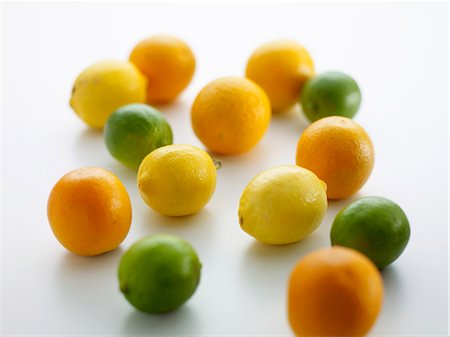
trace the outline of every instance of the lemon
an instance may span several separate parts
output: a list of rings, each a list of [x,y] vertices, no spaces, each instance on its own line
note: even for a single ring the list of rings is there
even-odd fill
[[[88,125],[94,128],[102,128],[113,111],[126,104],[133,103],[144,103],[146,100],[146,80],[136,67],[132,63],[123,61],[103,61],[92,65],[85,69],[76,79],[74,83],[70,100],[70,105],[79,117]]]
[[[162,234],[147,236],[134,243],[121,258],[118,271],[119,283],[120,290],[128,301],[136,308],[141,311],[154,314],[168,312],[176,309],[187,301],[195,292],[200,281],[201,269],[201,263],[195,250],[188,242],[178,237]]]
[[[189,145],[176,144],[161,147],[153,151],[144,158],[139,167],[137,180],[140,193],[144,201],[153,209],[161,214],[169,216],[180,216],[189,215],[195,213],[204,207],[210,199],[215,191],[216,181],[216,169],[212,159],[206,152],[193,146]]]
[[[260,241],[267,244],[287,244],[301,240],[311,233],[320,225],[327,208],[326,185],[311,171],[295,165],[282,165],[267,170],[254,177],[247,186],[242,194],[238,213],[240,226],[243,230]]]

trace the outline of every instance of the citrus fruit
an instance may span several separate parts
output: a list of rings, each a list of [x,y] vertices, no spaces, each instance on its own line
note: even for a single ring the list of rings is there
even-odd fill
[[[175,99],[189,84],[194,74],[195,68],[195,58],[189,46],[184,42],[176,37],[165,35],[159,35],[150,37],[140,42],[135,46],[130,55],[130,61],[137,66],[148,80],[147,93],[147,101],[152,104],[167,103]]]
[[[70,101],[70,105],[79,117],[88,125],[94,128],[102,128],[113,111],[126,104],[133,103],[143,103],[146,99],[146,81],[137,68],[132,64],[128,62],[118,61],[104,61],[92,65],[84,70],[76,79],[72,89]]]
[[[48,200],[48,219],[52,230],[55,236],[62,245],[69,250],[79,255],[88,256],[96,255],[110,251],[118,247],[125,238],[130,228],[132,215],[130,199],[124,186],[114,174],[104,169],[95,167],[84,167],[72,171],[63,176],[53,187]]]
[[[238,214],[241,228],[246,232],[260,241],[267,244],[286,244],[295,242],[304,238],[316,229],[320,224],[327,209],[326,186],[315,174],[308,170],[294,165],[283,165],[266,170],[254,177],[246,187],[241,197]]]
[[[375,323],[382,306],[383,288],[382,279],[379,272],[369,259],[355,250],[338,246],[316,250],[303,257],[294,268],[290,276],[288,287],[288,316],[291,327],[297,336],[363,336],[367,334]]]
[[[374,151],[371,139],[364,129],[361,126],[350,119],[343,117],[334,116],[321,119],[313,123],[308,127],[304,131],[300,137],[297,146],[296,164],[312,171],[322,180],[327,184],[327,195],[329,199],[340,199],[348,197],[360,190],[370,176],[374,163]]]
[[[287,109],[296,103],[306,81],[315,74],[313,61],[308,52],[304,47],[295,41],[283,40],[278,40],[261,45],[251,56],[246,67],[246,77],[252,80],[262,87],[269,97],[273,112],[277,113]]]
[[[137,180],[140,193],[144,201],[153,209],[161,214],[169,216],[180,216],[189,215],[195,213],[204,207],[210,199],[215,191],[216,181],[216,169],[212,159],[206,152],[193,146],[189,145],[176,144],[158,148],[146,156],[139,167]]]
[[[104,136],[106,145],[111,155],[125,165],[132,168],[137,169],[145,156],[156,148],[163,146],[172,144],[172,131],[170,125],[159,111],[154,108],[144,104],[130,104],[120,108],[112,113],[105,126]]]
[[[121,259],[118,270],[118,274],[120,290],[131,304],[140,311],[155,314],[174,310],[186,302],[195,292],[200,280],[201,264],[196,252],[188,242],[178,237],[161,234],[146,237],[134,243],[125,253]]]
[[[349,118],[353,118],[360,106],[361,100],[361,92],[355,80],[351,77],[341,72],[331,71],[316,76],[307,81],[303,88],[300,98],[300,102],[303,110],[307,118],[312,122],[324,117],[331,116],[343,116]]]
[[[191,120],[194,131],[198,138],[211,150],[216,153],[225,155],[242,153],[251,149],[260,141],[267,129],[271,119],[270,104],[265,92],[257,85],[248,79],[236,77],[224,77],[211,82],[202,89],[194,101],[191,112]]]
[[[353,202],[345,207],[337,214],[332,226],[330,235],[332,245],[336,245],[343,246],[355,249],[367,256],[380,269],[388,265],[398,258],[405,248],[409,240],[410,234],[410,228],[408,220],[404,212],[397,204],[390,200],[382,197],[371,196],[361,198]]]

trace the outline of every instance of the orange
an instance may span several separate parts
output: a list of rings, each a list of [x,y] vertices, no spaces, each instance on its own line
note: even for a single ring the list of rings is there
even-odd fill
[[[315,75],[314,63],[307,50],[300,44],[294,41],[284,40],[278,40],[261,45],[251,56],[248,61],[246,68],[246,77],[254,81],[265,90],[270,100],[273,112],[277,113],[287,109],[298,102],[303,87],[307,80]]]
[[[327,184],[327,195],[329,199],[339,199],[348,197],[360,190],[370,176],[374,163],[374,150],[372,142],[369,136],[363,128],[355,122],[350,119],[343,117],[334,116],[321,119],[311,124],[302,134],[298,142],[297,149],[296,164],[312,171],[322,180]]]
[[[288,317],[291,326],[297,336],[365,336],[375,323],[382,306],[383,288],[382,279],[374,264],[366,257],[357,251],[347,248],[335,246],[330,248],[325,248],[312,252],[299,261],[291,273],[288,286]]]
[[[196,135],[209,149],[216,153],[225,155],[242,153],[251,149],[260,141],[267,129],[271,118],[270,103],[264,91],[257,85],[248,79],[236,77],[224,77],[211,82],[204,87],[197,96],[192,106],[191,115],[192,126]]]
[[[151,104],[163,104],[173,101],[189,84],[194,74],[196,62],[194,54],[188,45],[183,41],[175,37],[167,35],[159,35],[150,37],[140,42],[135,46],[130,55],[130,60],[141,72],[147,79],[147,101]]]
[[[125,188],[119,179],[112,173],[102,168],[86,167],[74,170],[66,174],[56,183],[51,192],[48,201],[48,219],[54,235],[63,246],[74,253],[85,256],[92,256],[113,250],[124,240],[129,230],[132,216],[130,199]]]

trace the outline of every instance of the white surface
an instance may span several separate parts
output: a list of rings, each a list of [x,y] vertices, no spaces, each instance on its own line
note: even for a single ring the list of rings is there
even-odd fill
[[[276,165],[294,162],[296,142],[305,125],[297,113],[274,117],[268,133],[254,150],[242,156],[222,158],[215,195],[205,209],[193,216],[176,219],[160,216],[145,206],[137,192],[134,172],[118,164],[107,152],[101,134],[87,129],[67,105],[73,79],[84,67],[103,59],[125,59],[134,44],[146,36],[158,33],[170,33],[181,37],[191,45],[197,57],[198,65],[194,81],[176,103],[162,108],[173,128],[176,142],[202,146],[191,131],[189,111],[196,93],[209,81],[224,75],[241,75],[249,54],[262,43],[279,37],[296,39],[310,50],[319,72],[335,69],[350,73],[357,79],[363,91],[363,103],[356,120],[371,134],[376,150],[376,164],[371,178],[358,195],[380,195],[393,199],[402,206],[410,220],[412,231],[410,243],[401,258],[384,271],[385,297],[382,313],[373,330],[372,335],[446,335],[448,307],[448,230],[447,226],[448,162],[448,64],[447,3],[432,3],[223,3],[53,3],[5,3],[2,20],[3,66],[2,137],[3,141],[2,206],[2,331],[4,335],[134,335],[292,335],[286,317],[286,284],[289,272],[298,259],[315,248],[328,246],[330,225],[337,211],[352,199],[330,203],[326,218],[320,228],[301,243],[283,247],[272,247],[259,244],[239,229],[237,207],[240,194],[251,177],[263,170]],[[119,250],[96,258],[79,257],[65,251],[52,236],[46,217],[47,197],[53,185],[63,174],[77,167],[94,165],[112,170],[122,179],[132,199],[134,215],[131,232]],[[116,269],[121,254],[138,238],[158,231],[175,234],[190,241],[198,251],[204,266],[200,286],[186,306],[171,314],[153,317],[137,313],[118,292]]]

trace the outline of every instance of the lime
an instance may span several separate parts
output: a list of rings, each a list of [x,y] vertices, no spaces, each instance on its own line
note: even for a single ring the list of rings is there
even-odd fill
[[[190,145],[178,144],[161,147],[155,150],[145,157],[140,166],[138,172],[137,181],[140,194],[144,201],[153,209],[161,214],[168,216],[183,216],[195,213],[204,207],[208,202],[214,193],[216,185],[216,168],[212,159],[205,151]]]
[[[319,75],[307,81],[303,89],[300,97],[300,101],[303,110],[307,118],[312,122],[327,116],[341,116],[349,118],[353,118],[360,106],[361,100],[361,93],[357,83],[353,78],[343,73],[335,71],[331,71]]]
[[[144,103],[146,100],[146,79],[132,63],[124,61],[103,61],[94,64],[82,71],[76,79],[73,85],[70,100],[70,105],[79,117],[89,126],[95,128],[103,128],[108,118],[114,110],[126,104],[135,103]]]
[[[112,113],[106,124],[104,136],[106,145],[111,155],[123,164],[132,168],[137,169],[144,157],[152,151],[159,147],[172,144],[172,133],[170,125],[159,111],[154,108],[144,104],[130,104],[121,107]]]
[[[238,214],[241,228],[246,232],[260,241],[267,244],[286,244],[298,241],[304,238],[312,232],[320,225],[327,208],[326,185],[315,174],[308,170],[295,165],[283,165],[266,170],[252,179],[245,189],[241,197]]]
[[[404,212],[397,204],[390,200],[382,197],[371,196],[361,198],[344,207],[337,215],[333,223],[331,230],[331,241],[332,245],[338,245],[352,248],[361,252],[371,259],[378,268],[382,268],[388,265],[398,258],[405,248],[409,240],[410,234],[410,228],[408,220]]]
[[[131,304],[140,311],[151,313],[161,313],[171,311],[177,308],[187,301],[194,293],[199,283],[201,268],[201,264],[196,252],[188,242],[178,237],[161,234],[146,237],[136,242],[125,252],[120,261],[118,273],[120,290]]]

